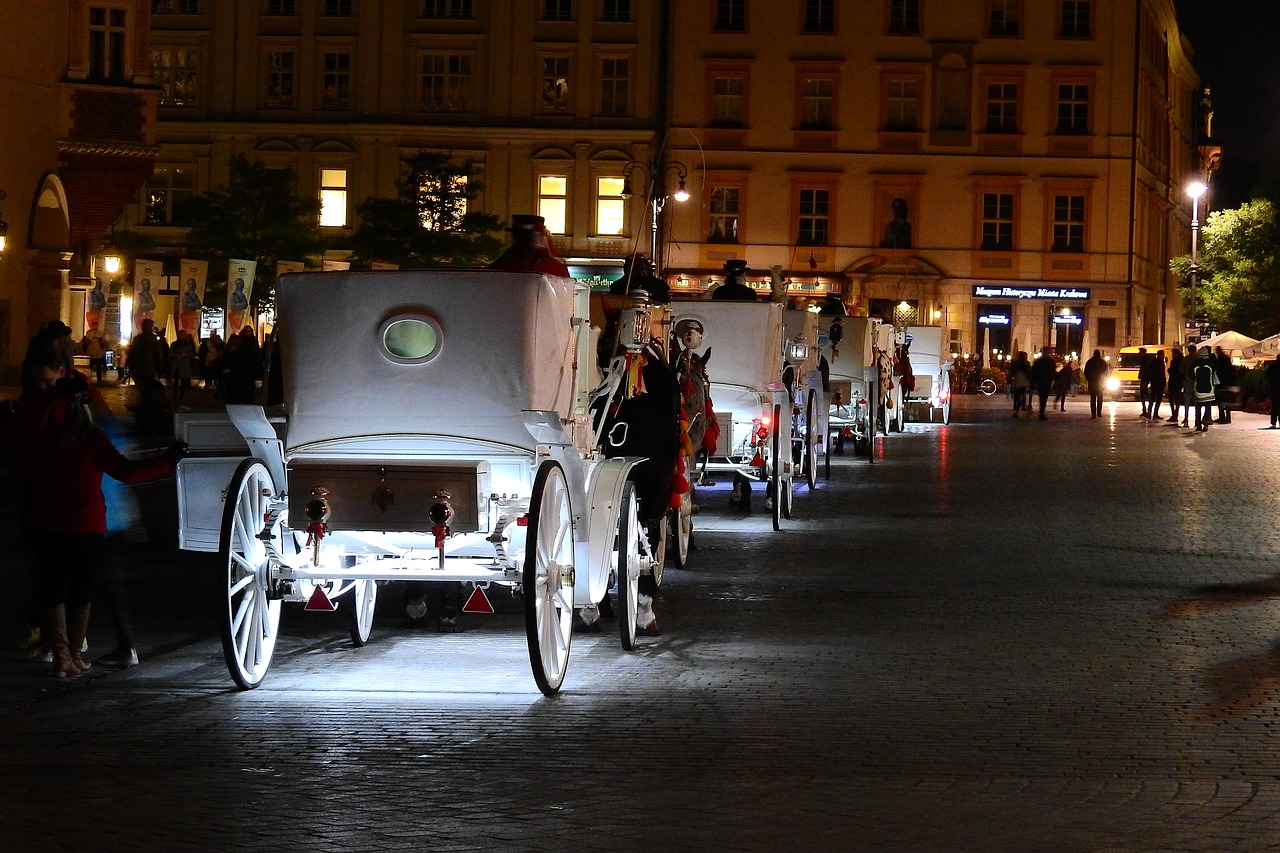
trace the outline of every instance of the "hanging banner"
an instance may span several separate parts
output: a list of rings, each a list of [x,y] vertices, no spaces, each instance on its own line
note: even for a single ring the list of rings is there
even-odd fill
[[[181,260],[181,288],[179,302],[179,327],[194,338],[199,339],[202,310],[207,277],[208,262],[204,260],[185,259]]]
[[[302,272],[306,269],[304,262],[280,260],[277,262],[276,273],[277,279],[285,274]]]
[[[107,289],[107,283],[103,276],[107,273],[99,272],[95,278],[92,289],[87,292],[85,303],[85,318],[84,327],[87,331],[96,329],[101,333],[106,333],[105,315],[108,302]]]
[[[323,260],[323,271],[342,271],[349,270],[350,266],[350,263],[345,261],[329,260]]]
[[[133,334],[140,333],[143,320],[148,319],[155,320],[156,306],[155,295],[159,287],[163,273],[163,265],[161,261],[153,260],[139,260],[135,262],[133,297]]]
[[[256,269],[256,261],[231,259],[229,263],[225,332],[227,336],[238,333],[250,317],[250,306]]]

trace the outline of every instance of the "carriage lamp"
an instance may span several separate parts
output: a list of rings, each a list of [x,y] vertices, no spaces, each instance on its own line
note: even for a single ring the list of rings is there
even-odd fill
[[[802,362],[807,360],[809,353],[809,346],[803,336],[798,336],[789,344],[788,353],[788,357],[794,362]]]
[[[648,298],[643,292],[633,291],[629,296],[630,306],[622,311],[619,333],[620,337],[619,346],[624,349],[634,351],[643,348],[650,338],[650,325],[651,315]]]
[[[309,521],[307,528],[307,544],[313,546],[312,563],[315,567],[320,565],[320,550],[321,542],[328,529],[326,523],[330,515],[330,506],[327,500],[329,492],[326,487],[316,487],[311,491],[312,499],[304,505],[304,511]]]
[[[437,490],[433,496],[434,502],[428,510],[428,516],[433,525],[432,530],[435,540],[435,545],[438,550],[441,569],[444,565],[444,543],[450,532],[449,521],[453,515],[453,509],[450,502],[450,494],[443,490]]]

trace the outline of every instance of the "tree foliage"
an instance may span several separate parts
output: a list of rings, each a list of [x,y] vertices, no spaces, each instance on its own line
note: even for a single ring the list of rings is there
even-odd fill
[[[1234,329],[1259,339],[1280,331],[1280,225],[1277,221],[1276,207],[1270,200],[1259,198],[1248,202],[1239,208],[1216,211],[1209,215],[1200,231],[1201,240],[1197,255],[1199,269],[1195,311],[1207,315],[1210,322],[1221,330]],[[1190,301],[1191,257],[1185,254],[1170,261],[1172,271],[1183,278],[1184,284],[1180,289],[1184,304]]]
[[[353,266],[368,266],[375,262],[393,263],[402,268],[430,268],[443,266],[472,267],[485,265],[500,253],[506,241],[498,237],[503,224],[494,215],[467,211],[468,202],[476,198],[482,187],[467,168],[454,164],[447,154],[437,152],[421,152],[405,160],[406,172],[397,183],[397,198],[368,198],[357,207],[360,223],[351,239]]]
[[[272,169],[260,162],[237,156],[230,161],[230,177],[227,185],[189,199],[190,228],[186,240],[188,256],[210,260],[210,288],[206,295],[206,304],[217,304],[220,281],[224,293],[227,264],[230,259],[253,260],[257,262],[257,282],[273,285],[277,260],[305,260],[318,254],[323,247],[318,228],[319,200],[294,195],[296,176],[292,171]],[[270,287],[254,287],[254,304],[271,300]]]

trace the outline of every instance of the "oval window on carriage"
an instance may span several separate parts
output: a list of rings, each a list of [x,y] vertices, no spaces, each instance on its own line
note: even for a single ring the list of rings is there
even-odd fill
[[[442,334],[439,324],[432,318],[413,315],[403,315],[390,318],[381,327],[380,340],[381,348],[386,356],[395,363],[408,364],[423,363],[430,360],[439,353],[442,342]]]

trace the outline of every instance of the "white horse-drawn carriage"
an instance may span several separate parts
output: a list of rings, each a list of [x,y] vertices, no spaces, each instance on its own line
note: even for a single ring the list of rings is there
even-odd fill
[[[951,415],[951,370],[954,364],[954,359],[945,347],[942,328],[934,326],[907,326],[902,350],[909,362],[915,385],[911,390],[903,392],[903,413],[914,411],[928,416],[923,419],[933,422],[935,412],[940,413],[942,424],[949,424]]]
[[[818,454],[822,451],[827,458],[829,475],[829,457],[826,453],[829,413],[826,385],[821,367],[824,357],[819,347],[820,315],[805,310],[787,309],[784,314],[784,378],[792,403],[792,461],[797,467],[795,475],[804,479],[809,489],[816,488]]]
[[[286,275],[278,284],[278,328],[285,393],[284,418],[269,419],[260,406],[227,406],[234,432],[214,416],[179,421],[179,432],[193,450],[178,469],[181,547],[219,552],[227,587],[222,629],[225,656],[232,678],[243,689],[259,685],[271,662],[283,602],[348,603],[352,609],[352,640],[359,646],[369,638],[378,583],[399,580],[453,582],[522,589],[528,650],[535,681],[547,696],[558,691],[565,677],[575,611],[593,609],[616,583],[621,644],[629,650],[635,644],[638,577],[653,565],[638,519],[632,457],[604,458],[590,406],[594,377],[589,369],[588,291],[571,280],[539,274],[490,271],[367,272]],[[638,338],[648,334],[642,311],[622,324]]]
[[[779,303],[724,300],[673,303],[676,322],[686,318],[697,320],[704,329],[699,355],[705,360],[710,352],[710,392],[720,430],[718,454],[704,462],[708,469],[735,472],[766,483],[772,502],[773,525],[778,530],[782,518],[790,518],[793,507],[793,476],[798,467],[793,459],[794,428],[792,405],[784,379],[786,348],[783,305]],[[819,441],[818,436],[811,431],[808,441]]]
[[[852,441],[855,450],[872,458],[871,447],[875,432],[887,428],[901,417],[900,390],[892,375],[895,334],[891,325],[870,317],[844,317],[822,316],[821,320],[828,323],[826,344],[823,349],[829,365],[832,400],[829,409],[829,427],[833,448],[842,449],[846,441]]]

